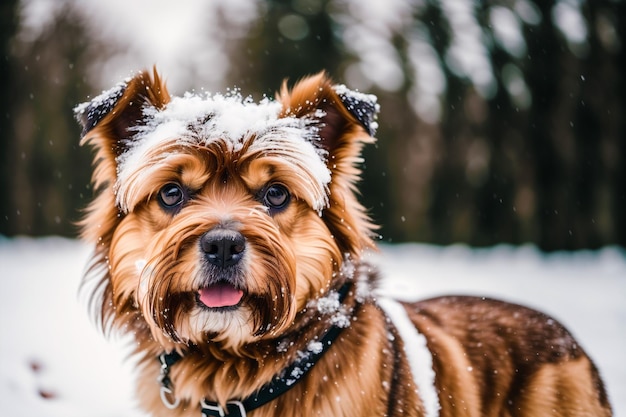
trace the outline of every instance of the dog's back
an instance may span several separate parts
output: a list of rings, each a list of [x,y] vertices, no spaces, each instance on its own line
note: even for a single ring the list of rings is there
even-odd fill
[[[448,296],[405,305],[410,318],[427,340],[433,359],[433,366],[436,376],[436,387],[440,394],[441,416],[610,416],[611,411],[606,392],[594,364],[569,332],[557,321],[542,313],[517,305],[486,298]]]

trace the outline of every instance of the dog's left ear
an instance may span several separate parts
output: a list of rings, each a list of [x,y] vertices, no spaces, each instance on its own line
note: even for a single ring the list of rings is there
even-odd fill
[[[344,156],[356,157],[360,152],[362,143],[369,143],[374,141],[373,137],[378,126],[376,122],[379,107],[375,96],[353,91],[342,85],[334,85],[325,72],[306,78],[298,82],[290,92],[285,82],[278,97],[283,107],[281,117],[304,117],[315,120],[319,130],[319,146],[328,152],[329,159],[328,163],[331,168],[337,163],[337,158]],[[347,154],[341,150],[350,150]]]
[[[373,248],[374,244],[372,239],[374,226],[356,196],[355,185],[360,176],[361,152],[364,145],[375,141],[373,136],[377,127],[376,118],[379,108],[375,96],[352,91],[343,86],[333,85],[332,81],[323,73],[306,78],[296,84],[290,92],[285,83],[277,99],[282,105],[281,117],[295,117],[309,119],[318,130],[313,144],[324,150],[327,167],[331,174],[332,180],[328,186],[329,204],[324,211],[323,220],[328,227],[340,251],[358,257],[364,248]]]
[[[376,121],[380,107],[377,102],[377,96],[370,94],[365,94],[348,89],[345,85],[336,85],[332,87],[338,95],[343,105],[358,121],[370,136],[374,137],[375,134],[379,124]]]

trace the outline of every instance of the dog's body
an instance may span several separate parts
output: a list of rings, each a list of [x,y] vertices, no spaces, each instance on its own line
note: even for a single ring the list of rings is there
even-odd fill
[[[407,305],[376,299],[377,272],[362,257],[374,245],[371,238],[373,227],[354,194],[362,145],[372,142],[377,108],[375,98],[333,85],[323,74],[300,81],[290,92],[285,86],[275,100],[256,104],[235,95],[171,98],[155,70],[153,75],[144,72],[76,109],[84,128],[84,141],[96,148],[94,184],[99,192],[82,223],[84,238],[96,244],[91,274],[101,278],[96,297],[105,327],[134,334],[140,365],[138,403],[155,416],[197,417],[239,412],[253,416],[608,416],[612,414],[602,382],[590,359],[562,326],[543,314],[522,307],[482,298],[444,297]],[[262,405],[248,406],[261,392],[266,397]]]

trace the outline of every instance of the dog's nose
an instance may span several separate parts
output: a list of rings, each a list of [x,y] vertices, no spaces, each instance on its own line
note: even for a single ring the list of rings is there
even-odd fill
[[[205,233],[200,237],[200,246],[208,262],[215,266],[224,268],[237,264],[241,259],[245,250],[245,237],[239,232],[232,230],[218,228]]]

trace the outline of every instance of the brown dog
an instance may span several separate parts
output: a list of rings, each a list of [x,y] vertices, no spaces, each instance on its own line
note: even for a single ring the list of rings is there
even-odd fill
[[[94,244],[95,252],[89,275],[100,283],[93,299],[100,309],[104,328],[134,335],[139,361],[138,401],[154,416],[476,416],[610,416],[611,411],[602,382],[592,362],[562,325],[539,312],[494,300],[466,297],[443,297],[408,305],[376,296],[376,270],[363,259],[364,252],[373,248],[372,232],[374,228],[355,196],[362,145],[373,142],[377,109],[376,98],[333,85],[323,73],[300,81],[290,91],[285,85],[275,99],[255,103],[236,94],[170,97],[158,74],[141,73],[75,109],[84,129],[82,142],[95,147],[93,183],[98,193],[82,223],[83,237]]]

